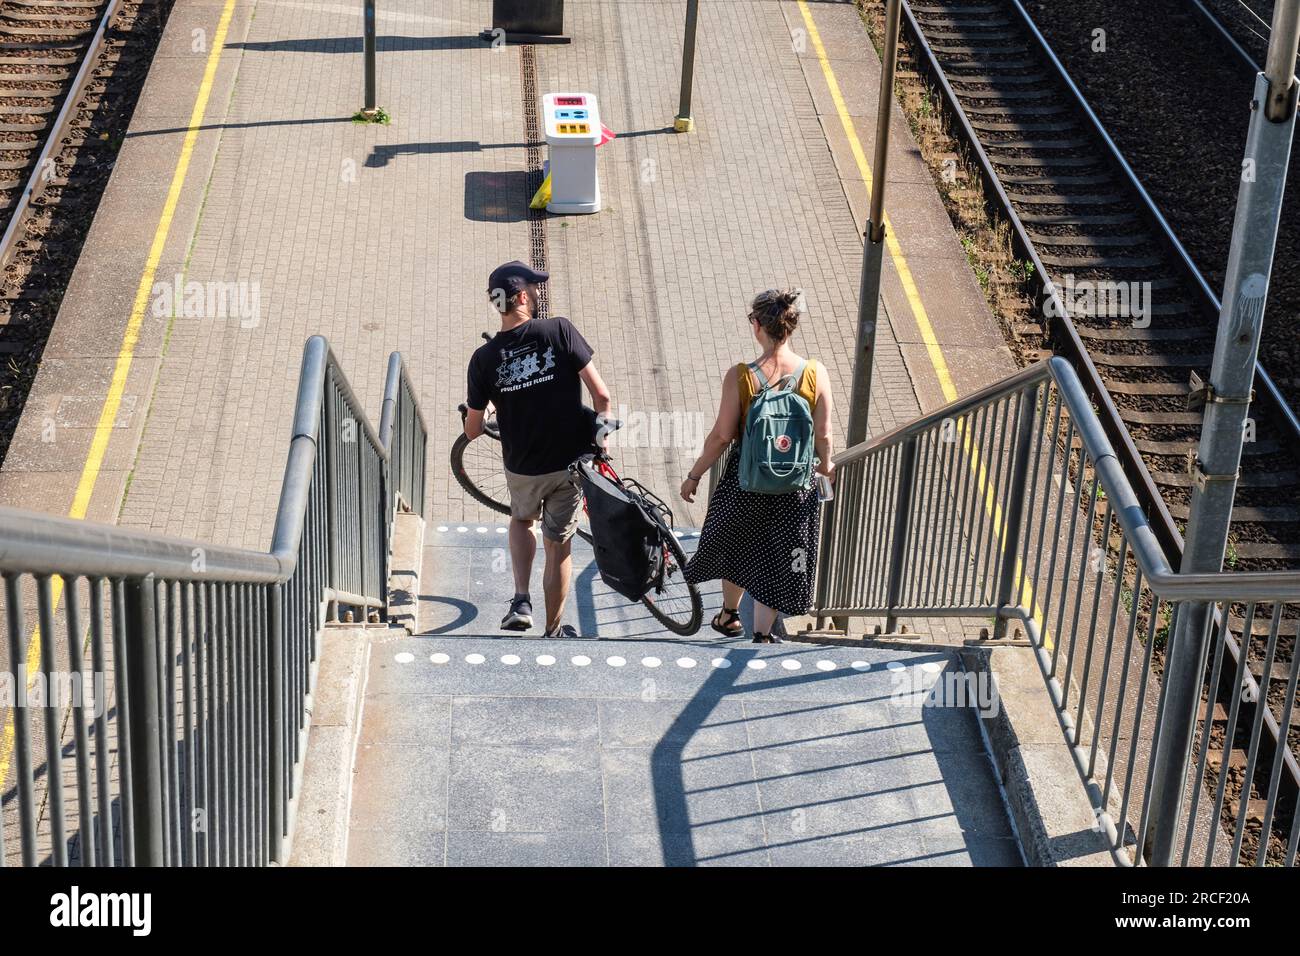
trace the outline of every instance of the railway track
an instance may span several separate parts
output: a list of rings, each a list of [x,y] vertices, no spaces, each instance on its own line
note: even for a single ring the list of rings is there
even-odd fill
[[[116,149],[128,123],[170,3],[160,0],[0,0],[0,459],[2,463],[63,294],[116,157]]]
[[[1019,0],[913,0],[904,6],[904,34],[912,46],[915,72],[925,75],[944,101],[955,131],[981,169],[985,196],[1010,222],[1016,254],[1031,263],[1041,309],[1021,316],[1013,332],[1048,344],[1075,364],[1094,401],[1129,478],[1137,488],[1172,564],[1178,567],[1191,487],[1187,464],[1199,437],[1201,412],[1189,404],[1195,378],[1206,379],[1213,352],[1219,301]],[[1251,414],[1257,425],[1256,440],[1246,444],[1234,515],[1230,561],[1239,569],[1300,567],[1300,421],[1261,365]],[[1247,637],[1245,621],[1229,614],[1228,666],[1256,691],[1265,684],[1265,744],[1271,758],[1281,734],[1277,719],[1284,706],[1271,672],[1295,650],[1297,620],[1284,620],[1278,658],[1256,652],[1268,638],[1256,620]],[[1300,768],[1293,739],[1285,754],[1286,788],[1292,802],[1300,791]],[[1240,769],[1243,756],[1236,750],[1211,755],[1212,762]]]
[[[1273,11],[1273,0],[1190,0],[1193,9],[1204,19],[1214,35],[1222,41],[1229,53],[1240,61],[1245,69],[1254,74],[1259,72],[1266,55]]]

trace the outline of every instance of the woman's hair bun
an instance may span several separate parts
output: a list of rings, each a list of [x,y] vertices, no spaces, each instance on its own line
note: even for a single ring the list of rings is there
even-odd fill
[[[768,335],[775,341],[785,341],[794,331],[803,308],[803,290],[796,288],[781,290],[772,289],[761,293],[754,299],[751,309],[751,316],[758,321]]]

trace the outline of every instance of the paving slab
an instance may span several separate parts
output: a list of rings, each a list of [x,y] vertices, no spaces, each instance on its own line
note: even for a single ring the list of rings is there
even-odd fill
[[[360,66],[357,11],[340,5],[240,0],[234,9],[156,280],[236,285],[257,295],[257,316],[148,315],[133,359],[143,372],[138,407],[149,418],[142,434],[122,434],[118,460],[135,463],[121,523],[265,548],[279,483],[300,348],[312,332],[329,336],[361,397],[377,409],[386,352],[402,349],[431,424],[432,493],[449,521],[482,519],[483,511],[441,476],[463,390],[463,363],[492,318],[481,294],[483,276],[498,261],[527,255],[525,87],[520,47],[491,49],[474,38],[487,16],[481,4],[460,0],[433,12],[411,0],[389,4],[380,14],[380,99],[395,119],[387,128],[354,125]],[[598,93],[607,124],[621,135],[600,152],[605,210],[596,216],[542,219],[553,312],[568,314],[586,331],[614,396],[627,410],[698,417],[686,437],[644,441],[621,451],[626,465],[652,487],[673,490],[714,412],[722,372],[752,349],[743,315],[748,296],[775,283],[803,286],[810,311],[795,345],[823,359],[839,387],[847,389],[861,251],[847,142],[828,106],[795,4],[752,1],[721,6],[699,40],[696,133],[669,133],[676,104],[681,12],[671,3],[572,5],[567,25],[575,43],[535,48],[536,91],[575,87]],[[174,11],[52,340],[52,359],[115,356],[225,4],[183,4]],[[916,340],[886,287],[873,430],[889,429],[915,414],[932,391],[897,343]],[[812,14],[855,118],[873,116],[878,63],[851,6],[816,4]],[[931,306],[941,337],[949,313],[967,330],[979,317],[979,296],[945,287]],[[920,219],[902,235],[910,255],[929,256],[947,222]],[[127,489],[114,467],[100,479],[92,511],[112,515]],[[900,134],[899,184],[928,189],[908,138]],[[4,503],[66,510],[65,482],[52,481],[40,500],[7,497]],[[50,472],[78,469],[89,441],[70,434],[68,452],[50,461]],[[67,392],[66,371],[52,365],[41,372],[45,391]],[[682,506],[682,524],[698,527],[703,509]],[[899,215],[914,198],[899,192]]]
[[[1006,809],[972,711],[955,708],[935,719],[910,690],[958,666],[952,654],[789,644],[770,647],[723,640],[552,640],[524,637],[422,635],[385,642],[371,658],[353,791],[349,862],[361,865],[433,860],[442,834],[446,862],[477,865],[725,865],[1019,864]]]
[[[367,666],[356,764],[353,769],[348,862],[354,865],[404,864],[582,866],[821,865],[1020,865],[1018,843],[976,715],[952,689],[964,677],[956,652],[935,644],[917,649],[787,643],[772,646],[714,637],[707,631],[673,639],[640,608],[603,587],[589,546],[574,539],[574,588],[566,615],[581,636],[561,641],[498,630],[495,617],[512,587],[501,525],[429,525],[419,597],[428,631],[413,636],[395,628],[373,647]],[[678,530],[685,549],[694,550],[695,532]]]

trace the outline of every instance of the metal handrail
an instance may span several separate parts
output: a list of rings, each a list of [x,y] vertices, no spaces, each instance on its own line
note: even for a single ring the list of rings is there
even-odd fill
[[[310,337],[304,350],[288,456],[270,550],[266,552],[219,545],[203,541],[0,507],[0,572],[116,577],[150,574],[176,580],[211,580],[215,577],[246,583],[281,583],[288,580],[296,569],[305,513],[305,505],[320,439],[320,421],[327,370],[336,376],[335,383],[355,409],[362,407],[323,336]],[[388,450],[364,416],[356,421],[365,437],[388,458]],[[194,570],[195,551],[203,551],[205,571]],[[393,358],[400,368],[400,355],[393,352]]]
[[[424,480],[428,429],[400,353],[395,352],[390,356],[380,417],[379,440],[390,460],[390,471],[394,473],[392,489],[396,504],[423,516],[425,491]],[[399,440],[394,444],[394,431],[400,435]]]
[[[1225,819],[1225,795],[1206,767],[1210,714],[1205,717],[1192,799],[1181,803],[1185,782],[1170,770],[1157,774],[1136,741],[1154,734],[1157,752],[1179,750],[1163,714],[1166,692],[1152,665],[1155,644],[1172,639],[1174,619],[1185,605],[1213,604],[1210,628],[1215,661],[1210,700],[1226,700],[1234,717],[1250,724],[1252,766],[1270,769],[1275,783],[1266,787],[1268,815],[1296,801],[1297,762],[1286,746],[1291,710],[1278,721],[1264,704],[1272,674],[1267,667],[1257,683],[1235,677],[1233,628],[1252,635],[1257,624],[1268,629],[1268,661],[1282,632],[1300,620],[1300,574],[1293,572],[1181,574],[1173,570],[1072,364],[1057,356],[835,456],[838,490],[822,521],[813,612],[820,620],[883,616],[888,632],[904,617],[993,618],[995,639],[1016,621],[1035,646],[1048,688],[1098,815],[1118,862],[1171,862],[1172,847],[1146,848],[1152,820],[1175,821],[1184,828],[1183,863],[1194,854],[1208,863],[1236,862],[1243,854],[1241,835],[1248,801],[1230,807],[1234,834],[1230,856],[1213,821]],[[1264,843],[1259,858],[1295,860],[1299,828],[1287,849]]]
[[[157,574],[179,580],[210,580],[214,575],[228,580],[249,583],[272,583],[286,580],[292,572],[292,556],[288,567],[273,553],[218,546],[196,540],[137,531],[80,520],[51,516],[0,506],[0,572],[39,574],[66,574],[107,577]],[[204,552],[206,571],[195,571],[195,551]]]
[[[1142,509],[1134,491],[1072,365],[1064,358],[1054,357],[1039,362],[879,436],[835,454],[833,461],[838,469],[933,429],[938,424],[961,417],[980,407],[1015,394],[1030,385],[1051,380],[1058,388],[1074,419],[1079,438],[1102,474],[1102,484],[1108,494],[1123,502],[1116,516],[1135,545],[1133,553],[1147,581],[1160,596],[1182,600],[1265,599],[1300,600],[1300,572],[1223,572],[1207,574],[1181,574],[1173,570],[1158,543],[1153,526]]]
[[[376,434],[325,339],[315,335],[305,344],[283,484],[268,553],[0,508],[0,616],[7,639],[0,647],[0,664],[14,675],[20,698],[6,713],[0,740],[0,787],[13,786],[0,808],[0,855],[6,861],[5,830],[18,833],[18,845],[10,853],[22,863],[253,865],[281,861],[291,821],[307,725],[320,626],[342,605],[379,610],[386,607],[393,513],[402,504],[422,510],[427,429],[397,352],[390,359],[383,441]],[[107,681],[111,667],[115,711],[92,713],[84,696],[28,705],[28,683],[69,678],[77,686]],[[71,672],[61,675],[54,646],[64,647]],[[44,716],[41,734],[34,734],[31,710]],[[42,736],[45,767],[37,766]],[[66,832],[69,813],[78,831]]]

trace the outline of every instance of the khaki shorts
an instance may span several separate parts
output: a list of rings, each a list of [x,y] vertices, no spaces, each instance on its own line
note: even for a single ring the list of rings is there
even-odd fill
[[[573,535],[578,525],[578,510],[582,500],[581,490],[572,483],[567,470],[538,475],[520,475],[504,470],[510,497],[512,518],[523,520],[542,520],[542,531],[545,538],[562,543]]]

